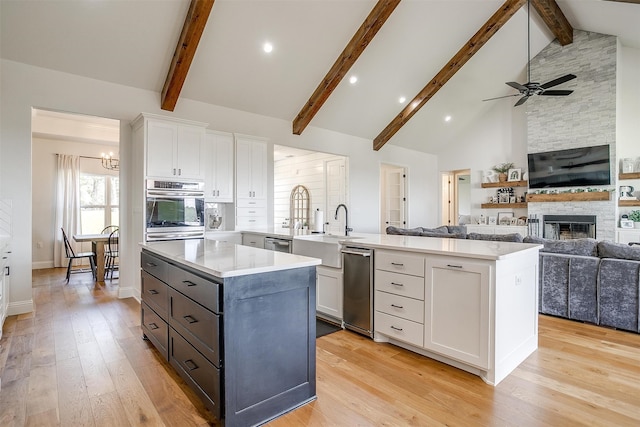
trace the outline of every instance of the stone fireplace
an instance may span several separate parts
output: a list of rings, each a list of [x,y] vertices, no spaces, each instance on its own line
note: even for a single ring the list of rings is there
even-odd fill
[[[596,33],[574,30],[574,42],[562,47],[556,40],[551,43],[531,61],[531,74],[534,81],[545,82],[569,73],[574,73],[578,77],[560,88],[575,90],[571,95],[564,97],[532,97],[527,104],[527,152],[533,153],[607,144],[610,146],[611,180],[610,186],[593,186],[598,189],[617,188],[616,123],[616,77],[617,43],[616,37]],[[594,232],[599,240],[615,240],[617,209],[616,196],[606,201],[584,201],[528,202],[528,213],[530,218],[543,218],[556,215],[595,215]],[[540,220],[539,236],[547,231]],[[568,189],[560,188],[561,193]]]
[[[544,215],[543,220],[543,237],[549,239],[562,240],[566,240],[584,238],[596,238],[596,215]]]

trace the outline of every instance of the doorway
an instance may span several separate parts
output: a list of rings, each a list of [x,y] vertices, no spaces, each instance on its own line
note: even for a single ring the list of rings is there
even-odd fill
[[[386,227],[391,226],[401,228],[406,228],[407,224],[407,171],[405,167],[391,164],[381,164],[380,169],[380,187],[381,191],[380,200],[380,234],[386,234]]]
[[[120,225],[119,192],[120,169],[116,162],[119,158],[120,128],[119,120],[108,119],[99,117],[32,108],[32,237],[32,269],[52,268],[61,264],[61,255],[55,256],[61,249],[55,250],[56,245],[62,246],[61,233],[56,221],[57,167],[58,155],[68,155],[78,157],[80,173],[79,182],[80,191],[78,195],[80,210],[77,229],[64,231],[69,235],[98,233],[107,225]],[[91,243],[84,243],[80,250],[91,251]],[[103,154],[110,157],[110,161],[103,161]]]
[[[470,223],[471,209],[471,194],[470,169],[458,170],[443,172],[441,176],[441,185],[442,199],[441,203],[442,209],[442,224],[447,225],[461,225]]]

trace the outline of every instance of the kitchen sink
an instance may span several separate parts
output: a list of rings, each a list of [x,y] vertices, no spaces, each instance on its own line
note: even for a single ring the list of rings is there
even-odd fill
[[[316,235],[295,236],[293,240],[293,253],[297,254],[321,259],[321,264],[325,266],[336,268],[342,268],[341,244],[338,242],[347,240],[349,241],[364,238],[357,236],[348,236],[325,234],[314,234]]]

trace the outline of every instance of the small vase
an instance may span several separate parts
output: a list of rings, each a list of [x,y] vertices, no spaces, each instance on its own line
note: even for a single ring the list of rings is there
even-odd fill
[[[498,177],[499,178],[499,182],[506,182],[507,180],[507,174],[505,173],[500,173]]]

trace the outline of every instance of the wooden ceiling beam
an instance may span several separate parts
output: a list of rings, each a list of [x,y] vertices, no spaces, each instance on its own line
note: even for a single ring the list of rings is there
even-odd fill
[[[573,43],[573,28],[557,4],[555,0],[531,0],[534,8],[557,39],[562,46],[563,46]]]
[[[161,109],[173,112],[177,102],[191,64],[201,37],[204,30],[215,0],[191,0],[188,12],[186,16],[182,31],[175,50],[164,85],[161,96]]]
[[[413,115],[432,98],[445,83],[459,70],[528,0],[507,0],[478,31],[453,57],[438,73],[389,124],[373,141],[373,149],[377,151],[384,146],[401,127],[408,122]]]
[[[400,2],[400,0],[379,0],[342,52],[296,117],[293,122],[293,134],[300,135],[320,109],[377,33]]]

